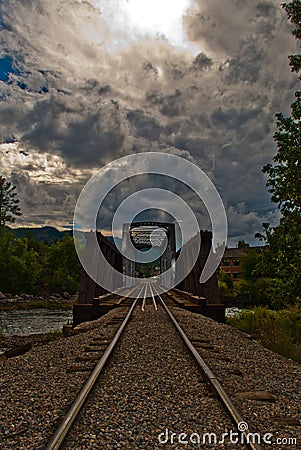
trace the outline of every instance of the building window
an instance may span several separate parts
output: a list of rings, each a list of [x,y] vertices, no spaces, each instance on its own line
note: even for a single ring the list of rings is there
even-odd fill
[[[240,274],[238,273],[233,273],[233,277],[234,279],[238,279],[240,276]]]
[[[230,260],[228,259],[224,259],[223,262],[223,266],[230,266]]]
[[[234,258],[233,265],[233,266],[237,267],[240,266],[240,259],[236,258],[235,260]]]

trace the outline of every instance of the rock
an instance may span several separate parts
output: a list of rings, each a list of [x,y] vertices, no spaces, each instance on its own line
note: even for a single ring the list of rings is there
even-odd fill
[[[228,372],[231,374],[233,374],[241,377],[243,376],[243,372],[239,369],[233,368],[235,369],[232,369]]]
[[[31,343],[27,343],[25,344],[19,345],[12,348],[11,349],[4,352],[4,356],[8,358],[9,358],[25,354],[28,350],[29,351],[32,347]]]
[[[200,348],[211,350],[214,349],[214,346],[211,344],[205,342],[201,343],[203,342],[198,342],[194,345],[197,347],[201,347]]]
[[[71,298],[70,294],[66,291],[64,293],[63,291],[62,297],[65,299],[70,299]]]
[[[92,368],[88,366],[82,365],[84,366],[79,366],[73,365],[67,368],[66,367],[66,372],[69,373],[78,372],[82,372],[91,371]]]
[[[228,357],[221,357],[220,355],[219,360],[227,362],[232,362],[232,359]]]
[[[300,426],[300,421],[293,417],[281,416],[277,417],[273,417],[271,418],[272,422],[276,423],[277,424],[291,426]]]
[[[64,337],[68,337],[73,336],[74,332],[73,334],[73,326],[70,324],[64,324],[63,327],[63,335]]]
[[[0,290],[0,300],[6,299],[7,298],[5,294],[3,294]]]
[[[250,400],[254,400],[271,402],[275,402],[276,398],[270,393],[266,391],[248,391],[244,392],[239,392],[235,394],[235,396],[241,399]]]

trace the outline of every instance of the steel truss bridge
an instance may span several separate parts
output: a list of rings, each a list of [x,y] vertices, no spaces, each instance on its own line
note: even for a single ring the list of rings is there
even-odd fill
[[[200,284],[199,280],[212,246],[212,233],[208,231],[200,231],[200,236],[193,237],[176,252],[175,223],[147,222],[128,223],[123,225],[123,231],[121,248],[122,252],[105,237],[100,231],[96,232],[100,250],[108,262],[114,269],[124,275],[123,286],[117,286],[128,288],[134,285],[134,281],[129,281],[129,277],[135,278],[135,251],[152,247],[160,250],[160,274],[159,283],[163,286],[172,286],[176,275],[177,265],[175,264],[180,250],[186,265],[190,268],[192,260],[196,261],[191,270],[176,287],[179,291],[195,296],[200,307],[198,312],[221,321],[225,320],[224,312],[225,306],[221,304],[217,281],[216,272],[206,283]],[[83,269],[82,273],[78,304],[74,306],[73,322],[78,323],[88,320],[93,320],[102,315],[97,310],[98,298],[109,293],[104,288],[91,279]],[[97,260],[98,249],[90,247],[95,245],[92,236],[95,232],[87,232],[86,237],[86,248],[90,255],[94,255]],[[195,254],[197,238],[201,238],[201,245],[199,253]],[[214,311],[219,311],[217,315]]]

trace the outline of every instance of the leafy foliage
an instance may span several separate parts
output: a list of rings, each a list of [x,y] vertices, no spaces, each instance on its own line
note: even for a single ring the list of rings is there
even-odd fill
[[[301,362],[301,312],[300,308],[290,308],[279,311],[272,311],[262,307],[258,307],[248,311],[243,312],[240,314],[226,319],[227,323],[246,332],[259,338],[263,344],[268,348],[285,356]]]
[[[296,287],[301,279],[295,263],[298,258],[286,262],[283,268],[271,264],[272,250],[277,254],[281,245],[286,249],[287,242],[280,239],[279,243],[274,242],[274,247],[268,246],[264,248],[250,248],[242,260],[240,271],[240,278],[232,281],[225,272],[218,275],[218,281],[221,298],[229,306],[236,306],[246,308],[257,306],[264,306],[276,310],[278,310],[291,304],[298,304]],[[294,246],[293,251],[297,251]]]
[[[272,195],[271,200],[276,203],[284,215],[297,214],[300,216],[301,210],[301,91],[296,93],[297,100],[292,105],[292,116],[287,118],[281,114],[277,114],[277,125],[278,131],[274,134],[274,139],[278,147],[278,151],[273,159],[275,164],[268,164],[263,168],[263,172],[268,174],[269,178],[267,184],[269,191]]]
[[[276,203],[282,214],[279,226],[272,228],[267,224],[263,224],[264,234],[259,236],[266,241],[267,247],[262,263],[261,268],[266,275],[276,279],[279,287],[277,293],[283,304],[297,302],[301,297],[301,277],[300,273],[301,259],[301,91],[296,91],[295,100],[291,107],[291,117],[285,117],[282,113],[276,114],[276,123],[278,130],[273,137],[279,149],[273,159],[274,164],[267,164],[262,171],[268,175],[267,185],[271,194],[271,200]],[[301,4],[300,0],[295,0],[283,5],[291,21],[296,27],[293,32],[296,39],[301,39]],[[298,73],[301,68],[301,54],[289,56],[291,70]]]
[[[50,293],[67,291],[72,294],[76,292],[79,288],[81,268],[74,246],[72,237],[67,236],[59,241],[56,241],[49,245],[34,240],[33,237],[27,237],[22,239],[14,237],[11,233],[2,233],[0,236],[0,291],[7,293],[18,294],[25,293],[39,295]]]
[[[292,2],[288,3],[284,3],[283,6],[287,14],[289,19],[296,27],[293,31],[293,35],[294,35],[296,39],[301,39],[301,11],[300,0],[293,0]],[[296,71],[297,72],[300,70],[301,66],[300,55],[292,55],[288,58],[290,58],[290,64],[292,68],[292,71]],[[298,57],[296,62],[294,57]]]
[[[79,286],[79,279],[81,271],[81,267],[74,247],[73,238],[68,236],[67,236],[62,239],[53,243],[49,246],[45,256],[44,265],[44,278],[46,283],[47,289],[56,292],[68,291],[73,293],[77,291]]]
[[[14,223],[16,219],[16,216],[21,216],[21,213],[19,205],[19,200],[17,199],[16,186],[13,186],[12,183],[7,181],[4,177],[0,176],[0,228],[4,229],[4,227],[7,222]]]
[[[291,106],[291,117],[286,117],[281,113],[276,115],[277,120],[276,123],[278,130],[274,135],[274,139],[278,147],[278,151],[273,160],[275,164],[268,164],[263,168],[263,172],[268,174],[269,178],[267,184],[272,195],[270,200],[277,203],[285,218],[292,213],[300,217],[301,207],[301,91],[295,93],[295,101]],[[285,3],[283,6],[287,13],[290,20],[296,27],[293,32],[296,39],[301,39],[301,4],[299,0],[295,0],[289,3]],[[297,73],[301,70],[301,54],[289,55],[291,70]]]

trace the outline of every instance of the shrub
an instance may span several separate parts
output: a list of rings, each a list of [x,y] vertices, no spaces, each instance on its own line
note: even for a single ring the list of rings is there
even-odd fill
[[[261,307],[257,307],[249,311],[240,313],[239,315],[227,318],[227,323],[246,332],[259,338],[263,345],[272,350],[278,353],[295,360],[301,363],[301,309],[297,307],[292,307],[278,311],[274,311]]]

